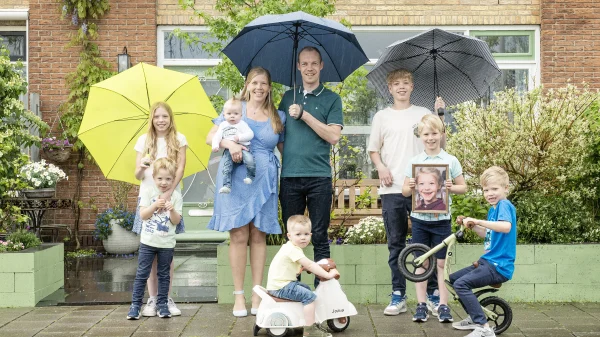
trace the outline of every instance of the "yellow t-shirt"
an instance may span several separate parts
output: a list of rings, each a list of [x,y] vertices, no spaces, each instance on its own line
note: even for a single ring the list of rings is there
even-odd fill
[[[306,256],[305,255],[300,247],[293,245],[291,241],[289,241],[283,245],[273,259],[268,272],[267,290],[278,290],[282,288],[292,281],[297,280],[297,274],[299,274],[301,269],[301,265],[298,261]]]

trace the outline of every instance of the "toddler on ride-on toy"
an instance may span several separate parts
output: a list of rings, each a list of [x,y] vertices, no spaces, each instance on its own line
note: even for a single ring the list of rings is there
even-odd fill
[[[310,290],[309,286],[297,281],[297,275],[304,269],[313,273],[318,277],[327,280],[340,275],[335,268],[325,271],[320,265],[309,259],[304,255],[303,250],[310,242],[311,236],[311,223],[308,217],[301,215],[290,216],[287,222],[287,234],[289,241],[283,245],[273,259],[268,272],[268,280],[266,290],[268,294],[276,298],[300,302],[303,306],[303,316],[298,319],[290,317],[284,313],[278,312],[280,319],[273,323],[263,324],[266,312],[271,310],[264,298],[266,294],[260,287],[254,291],[263,298],[257,316],[257,327],[267,327],[270,335],[283,336],[286,332],[287,328],[295,326],[297,322],[288,322],[288,320],[302,322],[304,326],[304,337],[331,337],[331,335],[319,325],[315,323],[315,302],[317,295]],[[281,334],[272,332],[281,330]],[[300,303],[292,303],[296,305]]]
[[[516,226],[516,210],[512,203],[506,199],[508,192],[509,176],[502,168],[495,166],[486,169],[480,178],[485,198],[491,207],[488,213],[487,220],[459,217],[457,221],[474,230],[480,237],[484,237],[484,255],[475,263],[450,275],[450,282],[455,290],[469,316],[460,322],[454,323],[453,327],[460,330],[475,330],[466,337],[492,337],[496,335],[490,327],[487,319],[472,289],[505,282],[511,279],[514,271],[514,263],[516,256],[517,231]]]

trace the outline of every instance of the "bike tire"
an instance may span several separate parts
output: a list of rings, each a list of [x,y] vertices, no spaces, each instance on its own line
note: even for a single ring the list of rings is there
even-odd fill
[[[434,272],[436,268],[436,259],[434,255],[430,256],[426,261],[430,262],[426,269],[422,265],[418,265],[414,263],[415,258],[429,251],[431,248],[424,244],[409,244],[399,253],[398,264],[400,271],[405,277],[407,279],[413,282],[422,282],[428,279]],[[417,275],[416,270],[419,268],[424,268],[426,272]],[[412,271],[408,269],[410,265]]]
[[[513,315],[512,310],[508,302],[500,297],[495,296],[491,296],[485,298],[480,301],[480,305],[492,311],[498,315],[498,317],[495,321],[488,318],[488,322],[495,332],[498,335],[507,330],[510,326],[512,322]],[[501,311],[497,309],[500,307]],[[489,306],[493,306],[490,309]]]

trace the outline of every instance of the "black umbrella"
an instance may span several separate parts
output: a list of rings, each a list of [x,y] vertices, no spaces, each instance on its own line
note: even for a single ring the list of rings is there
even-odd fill
[[[247,24],[243,29],[223,50],[244,76],[255,66],[260,66],[269,70],[273,81],[292,87],[300,77],[296,75],[297,52],[307,45],[319,49],[325,66],[320,75],[321,82],[341,82],[355,70],[368,61],[354,34],[347,28],[338,22],[332,20],[321,18],[299,11],[280,15],[264,15]]]
[[[436,97],[442,97],[448,106],[479,98],[485,95],[492,83],[501,73],[486,43],[473,37],[448,32],[435,28],[408,39],[396,42],[387,47],[374,67],[367,76],[368,80],[374,85],[382,96],[392,102],[393,98],[389,92],[386,77],[390,71],[403,68],[413,72],[414,89],[410,99],[413,104],[426,107],[433,110]]]

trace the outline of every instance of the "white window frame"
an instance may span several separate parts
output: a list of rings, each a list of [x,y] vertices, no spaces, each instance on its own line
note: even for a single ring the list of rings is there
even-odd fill
[[[19,32],[24,31],[25,33],[26,41],[26,59],[25,61],[21,61],[27,71],[26,72],[26,80],[28,84],[29,82],[29,71],[28,62],[30,57],[29,50],[29,33],[28,26],[29,20],[26,20],[26,25],[24,26],[2,26],[2,21],[0,21],[0,32]],[[15,62],[10,62],[13,63],[17,63]]]
[[[195,59],[165,59],[164,54],[165,47],[164,42],[165,35],[176,29],[186,32],[207,32],[209,31],[207,26],[184,26],[162,25],[157,27],[157,67],[174,66],[204,66],[209,67],[217,65],[221,62],[221,58]]]

